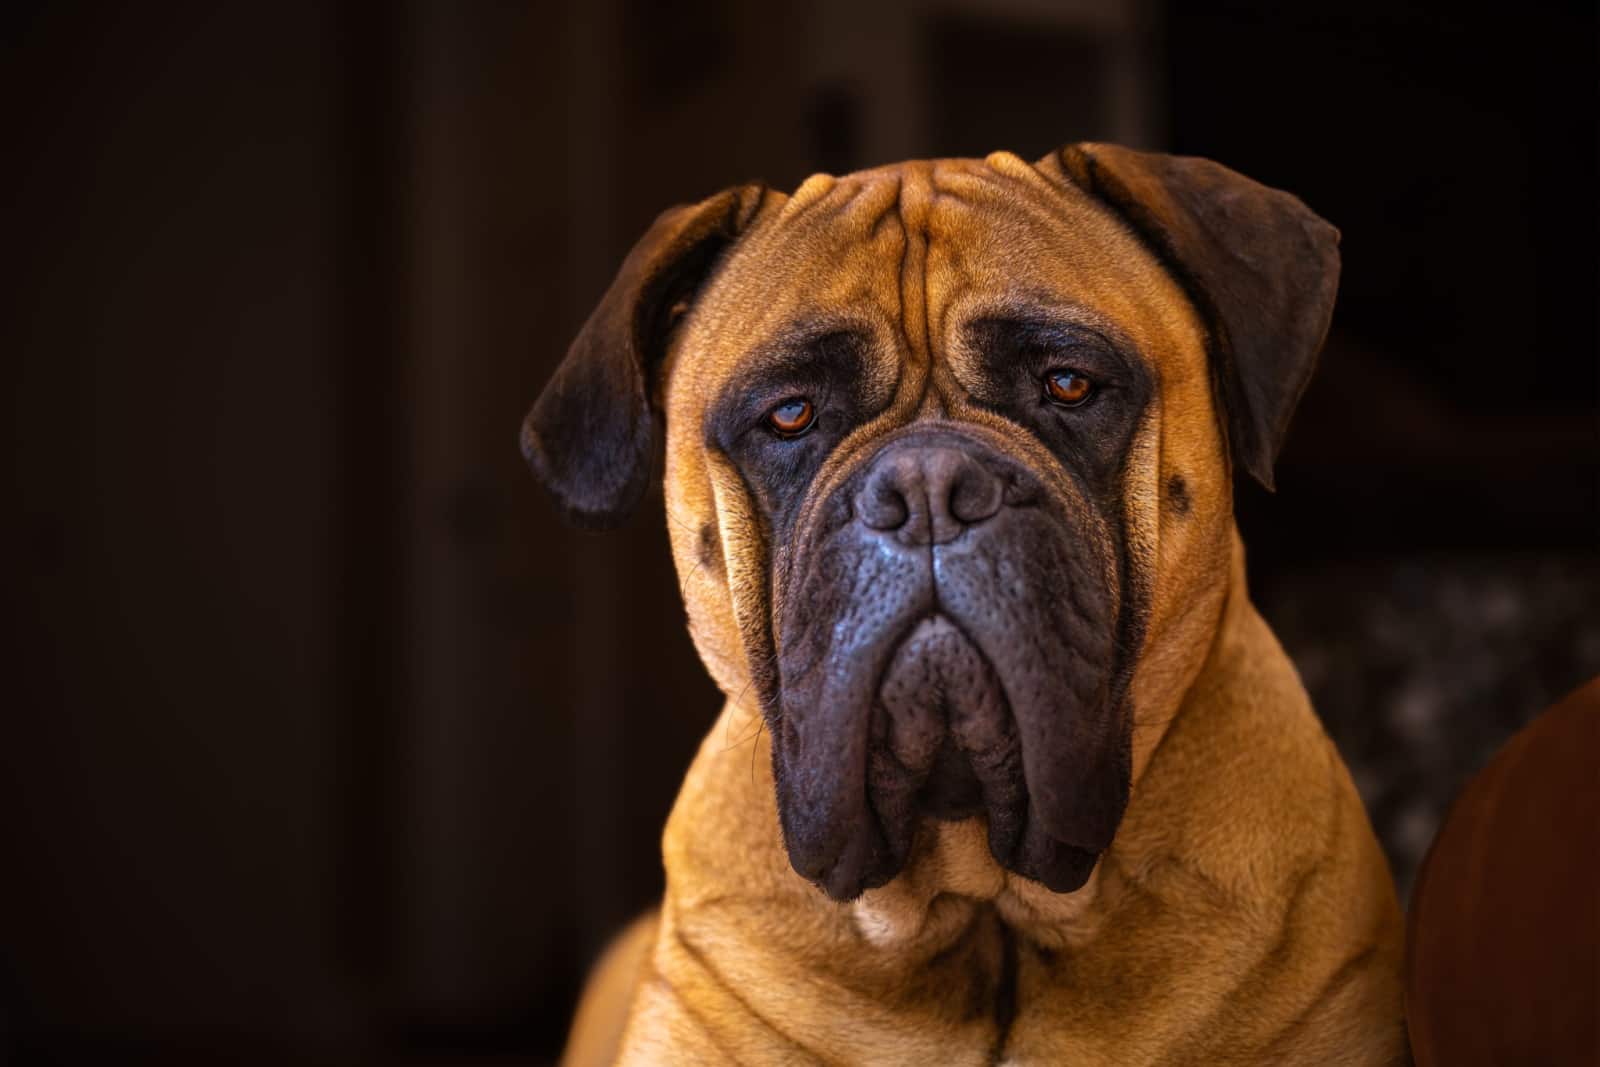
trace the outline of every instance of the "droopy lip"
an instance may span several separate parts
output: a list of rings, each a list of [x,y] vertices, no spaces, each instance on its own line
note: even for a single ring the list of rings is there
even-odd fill
[[[919,595],[902,604],[893,623],[866,630],[836,621],[831,629],[836,640],[814,661],[804,666],[800,674],[825,673],[817,698],[805,708],[784,707],[776,751],[798,773],[783,776],[791,791],[788,810],[782,810],[786,844],[797,872],[823,886],[835,899],[847,899],[865,888],[832,883],[849,875],[848,852],[865,848],[861,833],[840,835],[839,822],[877,824],[867,799],[867,763],[870,745],[871,709],[889,661],[918,620],[933,607],[933,582],[921,581]],[[789,818],[795,808],[809,812],[832,812],[834,817],[809,820],[822,834],[807,834],[808,825]],[[780,701],[788,706],[797,678],[780,680]]]
[[[773,722],[773,758],[785,844],[795,870],[840,900],[886,882],[903,868],[922,817],[940,814],[921,791],[944,746],[953,744],[971,767],[988,821],[990,851],[1003,867],[1062,892],[1079,887],[1119,824],[1127,790],[1122,718],[1113,686],[1118,591],[1107,583],[1106,543],[1088,519],[1033,496],[1026,507],[1010,506],[960,537],[922,550],[887,549],[872,531],[849,523],[826,530],[784,609]],[[942,692],[922,695],[892,723],[885,723],[885,687],[909,641],[939,638],[913,666],[965,695],[953,703]],[[943,812],[957,818],[972,804],[962,799]],[[920,731],[918,737],[895,737],[889,725]],[[995,457],[998,472],[1017,477],[1008,460]],[[962,659],[960,673],[939,657]]]
[[[979,770],[992,771],[990,755],[1010,741],[1014,748],[1015,728],[1002,685],[993,666],[974,641],[948,615],[936,611],[913,622],[894,649],[878,686],[878,695],[871,710],[873,754],[895,762],[906,772],[921,810],[939,819],[959,819],[982,813],[993,783],[979,777]]]

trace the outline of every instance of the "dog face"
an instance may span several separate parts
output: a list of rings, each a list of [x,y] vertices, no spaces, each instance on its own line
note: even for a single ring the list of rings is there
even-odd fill
[[[1032,166],[1013,156],[911,163],[838,178],[815,176],[789,196],[747,186],[665,214],[634,251],[523,428],[528,458],[576,520],[601,524],[623,514],[644,490],[658,439],[665,441],[669,524],[693,636],[717,683],[736,701],[753,694],[769,728],[783,839],[795,870],[839,900],[887,882],[904,867],[921,821],[985,815],[995,861],[1058,892],[1078,888],[1112,840],[1141,766],[1204,656],[1226,586],[1234,463],[1270,483],[1271,463],[1326,328],[1337,274],[1336,234],[1296,201],[1207,162],[1075,145]]]

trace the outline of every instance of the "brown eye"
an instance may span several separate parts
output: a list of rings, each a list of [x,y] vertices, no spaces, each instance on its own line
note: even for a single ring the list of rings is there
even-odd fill
[[[1069,369],[1058,369],[1047,372],[1044,378],[1045,398],[1058,406],[1075,407],[1087,400],[1093,391],[1093,386],[1089,379],[1076,371]]]
[[[801,398],[796,398],[782,402],[769,412],[767,420],[772,429],[779,435],[785,437],[797,436],[805,432],[813,423],[815,413],[811,401]]]

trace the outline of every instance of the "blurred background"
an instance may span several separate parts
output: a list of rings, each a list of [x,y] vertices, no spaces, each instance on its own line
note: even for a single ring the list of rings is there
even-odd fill
[[[1295,658],[1362,788],[1404,891],[1450,797],[1497,745],[1540,708],[1600,671],[1597,397],[1597,27],[1593,4],[1070,0],[818,0],[745,6],[732,0],[343,3],[8,7],[4,19],[6,307],[0,329],[11,422],[3,540],[9,663],[0,734],[0,1062],[541,1062],[556,1054],[582,973],[606,935],[661,890],[657,836],[683,770],[720,704],[685,635],[657,494],[627,531],[599,538],[567,532],[526,473],[516,450],[517,424],[632,241],[660,209],[753,176],[790,188],[811,172],[1006,147],[1032,159],[1067,140],[1100,139],[1209,156],[1299,195],[1342,229],[1346,273],[1333,332],[1270,495],[1243,485],[1238,500],[1257,600]]]

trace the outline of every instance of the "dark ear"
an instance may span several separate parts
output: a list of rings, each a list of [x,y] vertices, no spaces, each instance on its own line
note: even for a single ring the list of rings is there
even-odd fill
[[[629,515],[649,485],[661,439],[661,415],[652,402],[652,379],[666,348],[671,326],[718,260],[758,210],[765,188],[752,184],[727,190],[697,204],[676,207],[663,212],[630,252],[615,279],[567,351],[566,356],[521,426],[521,449],[537,478],[551,491],[571,522],[587,528],[613,527]]]
[[[1056,157],[1067,178],[1116,209],[1182,283],[1210,330],[1214,373],[1234,461],[1269,489],[1273,488],[1273,467],[1295,408],[1309,380],[1330,323],[1339,276],[1338,231],[1290,194],[1263,186],[1210,160],[1140,152],[1112,145],[1082,143],[1062,148]]]

